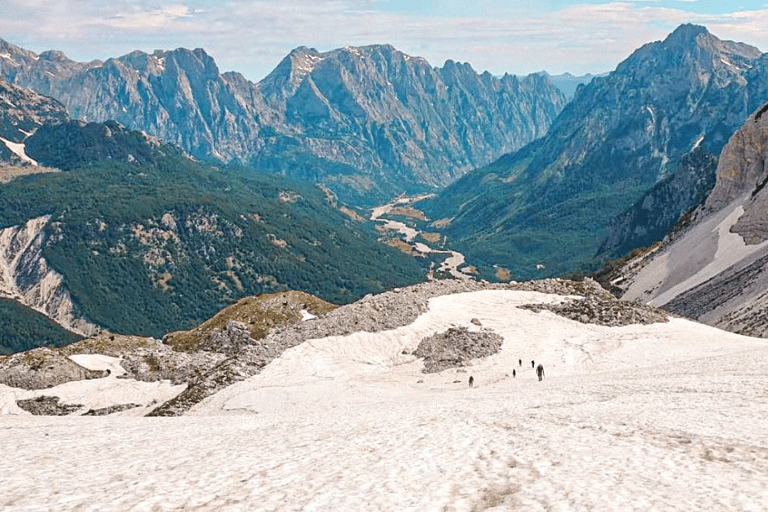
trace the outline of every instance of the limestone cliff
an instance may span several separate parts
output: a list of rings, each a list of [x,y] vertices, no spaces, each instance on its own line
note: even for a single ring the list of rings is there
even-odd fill
[[[324,53],[301,47],[293,51],[260,83],[252,83],[236,72],[221,73],[212,57],[202,49],[159,51],[149,54],[138,51],[102,62],[76,63],[57,51],[36,55],[0,40],[0,51],[9,57],[0,60],[0,77],[62,101],[73,118],[88,121],[115,120],[129,127],[177,144],[196,157],[255,163],[261,169],[325,184],[344,199],[379,201],[403,192],[422,192],[443,186],[473,168],[478,167],[543,135],[567,100],[544,75],[494,77],[488,72],[479,74],[467,64],[448,61],[443,68],[434,68],[426,60],[404,54],[388,45],[343,48]]]
[[[42,254],[45,241],[44,229],[50,219],[49,215],[29,220],[25,225],[0,229],[0,295],[11,298],[44,314],[69,330],[85,335],[91,335],[99,331],[98,326],[76,315],[70,295],[63,284],[62,276],[50,268]]]
[[[768,155],[768,117],[763,115],[768,109],[768,104],[758,109],[732,137],[721,153],[715,187],[705,201],[659,250],[629,262],[615,279],[613,283],[624,290],[623,298],[643,300],[672,311],[727,330],[749,335],[768,336],[768,321],[764,313],[768,305],[768,222],[767,215],[768,193],[765,189],[768,178],[765,162]]]

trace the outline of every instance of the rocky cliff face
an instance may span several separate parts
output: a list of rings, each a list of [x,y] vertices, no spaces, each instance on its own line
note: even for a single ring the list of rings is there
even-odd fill
[[[66,121],[68,117],[64,105],[54,99],[40,95],[28,89],[17,87],[4,80],[0,79],[0,161],[12,164],[35,164],[26,154],[25,147],[25,140],[44,124],[53,124]]]
[[[615,218],[598,251],[598,255],[625,255],[637,248],[648,247],[661,240],[678,221],[683,214],[694,205],[702,203],[714,186],[718,158],[699,147],[690,153],[683,156],[676,172],[653,187],[629,209]]]
[[[133,53],[104,62],[76,63],[53,51],[37,55],[1,41],[0,77],[61,100],[74,118],[90,121],[113,120],[177,144],[198,157],[257,162],[264,169],[324,183],[342,196],[378,200],[403,191],[424,191],[443,186],[469,170],[540,137],[565,104],[565,97],[543,76],[495,78],[488,73],[478,74],[468,65],[448,61],[443,68],[433,68],[423,59],[411,57],[387,45],[340,49],[322,54],[307,48],[294,49],[260,84],[252,84],[236,73],[221,74],[212,58],[200,49]]]
[[[768,221],[766,217],[768,194],[764,187],[768,180],[768,170],[764,164],[768,155],[768,119],[763,115],[768,109],[767,105],[759,108],[733,136],[723,150],[718,164],[716,184],[704,203],[691,215],[690,222],[655,252],[629,262],[615,278],[614,283],[624,290],[623,298],[644,300],[669,310],[725,329],[744,334],[768,336],[768,322],[762,313],[768,305],[768,296],[765,292],[768,281]]]
[[[555,121],[545,137],[483,169],[468,174],[440,194],[426,210],[429,217],[451,219],[447,233],[470,258],[492,268],[493,263],[511,267],[519,278],[536,277],[535,265],[542,264],[554,274],[589,268],[616,215],[626,212],[652,188],[667,179],[683,183],[707,179],[698,171],[691,173],[690,162],[698,158],[704,162],[718,153],[730,136],[764,100],[762,93],[768,83],[768,69],[760,51],[747,45],[719,40],[702,27],[683,25],[663,41],[642,46],[607,76],[597,78],[579,90]],[[677,197],[672,223],[683,212],[694,206],[702,194],[677,194],[668,189],[665,193]],[[645,242],[622,233],[613,237],[624,251]],[[639,229],[648,232],[667,223],[656,218]]]
[[[83,318],[79,318],[75,315],[72,300],[69,293],[63,284],[62,276],[50,268],[42,253],[46,240],[44,229],[51,218],[47,216],[29,220],[25,225],[0,230],[0,293],[21,303],[43,313],[67,329],[85,335],[92,335],[99,330],[97,326]]]

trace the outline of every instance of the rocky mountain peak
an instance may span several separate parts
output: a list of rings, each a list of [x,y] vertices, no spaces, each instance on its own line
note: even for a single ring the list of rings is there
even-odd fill
[[[259,83],[259,87],[266,98],[276,97],[284,99],[288,94],[295,92],[298,87],[307,75],[313,71],[318,62],[322,61],[323,57],[316,49],[302,46],[291,51],[278,65],[272,72]]]
[[[62,51],[54,50],[47,50],[38,55],[40,59],[49,61],[53,62],[66,63],[72,62]]]
[[[0,160],[15,162],[20,160],[30,162],[23,151],[23,142],[42,125],[48,123],[61,123],[68,119],[65,107],[59,102],[51,98],[40,95],[30,90],[17,87],[0,78],[0,138],[4,139],[0,144]]]

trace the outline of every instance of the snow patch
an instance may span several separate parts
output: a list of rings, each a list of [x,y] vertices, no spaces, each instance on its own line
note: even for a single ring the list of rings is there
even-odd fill
[[[100,371],[104,371],[109,370],[111,375],[117,376],[126,374],[125,370],[120,364],[122,358],[96,354],[75,354],[69,356],[69,359],[81,366],[89,370]]]
[[[23,161],[35,166],[39,163],[29,157],[25,152],[25,144],[12,142],[4,138],[0,137],[0,142],[2,142],[6,147]]]
[[[152,385],[108,377],[32,392],[0,386],[0,409],[25,416],[3,418],[0,439],[5,454],[0,463],[3,480],[0,508],[18,509],[321,510],[678,510],[689,509],[768,510],[768,451],[765,446],[768,343],[676,318],[665,324],[611,328],[570,321],[546,311],[536,313],[516,307],[527,303],[563,301],[564,297],[509,290],[488,290],[433,298],[427,311],[408,326],[388,331],[309,340],[285,352],[257,375],[227,388],[197,405],[194,416],[177,418],[81,417],[45,418],[28,416],[17,408],[14,400],[44,394],[93,407],[105,392],[124,403],[145,403]],[[408,353],[425,337],[450,327],[488,328],[505,338],[501,352],[462,369],[423,375],[420,362]],[[547,377],[539,383],[530,361],[544,364]],[[122,416],[146,412],[146,408],[118,413]],[[466,385],[471,374],[475,387]]]

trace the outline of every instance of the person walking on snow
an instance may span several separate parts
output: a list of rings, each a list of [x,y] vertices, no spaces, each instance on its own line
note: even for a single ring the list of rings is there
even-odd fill
[[[542,381],[544,377],[544,369],[542,365],[540,364],[536,367],[536,371],[538,378],[539,381]]]

